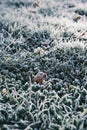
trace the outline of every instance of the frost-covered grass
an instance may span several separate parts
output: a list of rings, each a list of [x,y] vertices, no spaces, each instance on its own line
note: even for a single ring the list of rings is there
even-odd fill
[[[87,130],[87,1],[85,0],[47,0],[12,0],[1,0],[0,3],[0,130],[57,130]],[[45,72],[47,75],[46,81],[41,84],[34,83],[34,76],[40,71]],[[41,48],[42,53],[36,53],[37,47]]]

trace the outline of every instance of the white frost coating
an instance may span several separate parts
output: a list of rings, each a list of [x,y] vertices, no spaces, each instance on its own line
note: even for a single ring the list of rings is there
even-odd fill
[[[81,9],[87,11],[87,2],[85,5],[84,3],[82,4],[81,0],[70,0],[72,1],[66,0],[31,0],[25,0],[25,5],[27,5],[27,4],[29,1],[31,5],[33,5],[34,2],[37,2],[39,6],[40,7],[34,8],[33,7],[33,6],[25,6],[21,6],[21,8],[15,9],[12,5],[10,9],[5,3],[8,1],[4,0],[2,6],[0,4],[1,12],[3,15],[4,13],[4,19],[3,16],[1,14],[0,16],[0,20],[4,20],[3,19],[9,23],[9,20],[11,23],[15,21],[16,22],[20,23],[19,25],[15,25],[13,29],[13,32],[16,28],[20,29],[24,26],[31,30],[31,29],[35,32],[46,30],[50,32],[51,37],[55,39],[54,41],[55,45],[61,45],[61,47],[64,43],[64,46],[68,46],[66,45],[72,46],[76,45],[85,46],[84,41],[82,42],[77,39],[87,39],[87,20],[86,16],[81,16],[81,19],[77,22],[76,22],[72,20],[80,15],[76,14],[75,14],[74,10],[77,9]],[[71,40],[67,42],[61,43],[62,37],[65,31],[66,32],[70,35],[71,34],[72,34],[76,37],[76,41]],[[75,6],[74,9],[68,9],[68,5],[71,4],[72,6],[73,2]],[[15,0],[14,2],[23,2],[24,0],[18,0],[20,1]],[[52,14],[49,15],[45,13],[50,13],[49,9],[50,10],[52,11]],[[43,13],[39,12],[42,11],[44,12],[46,16],[44,17]],[[13,0],[8,0],[9,3],[13,2]],[[57,41],[58,39],[59,41]],[[58,42],[60,41],[60,43]]]

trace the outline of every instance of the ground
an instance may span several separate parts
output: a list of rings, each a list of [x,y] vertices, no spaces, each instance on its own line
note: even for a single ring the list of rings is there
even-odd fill
[[[87,130],[87,1],[85,0],[23,0],[0,0],[0,129],[3,130]],[[47,74],[43,82],[35,82],[34,78],[39,72]]]

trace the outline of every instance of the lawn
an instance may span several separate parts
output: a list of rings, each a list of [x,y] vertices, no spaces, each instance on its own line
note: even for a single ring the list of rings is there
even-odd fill
[[[87,0],[30,0],[0,0],[0,130],[87,130]]]

